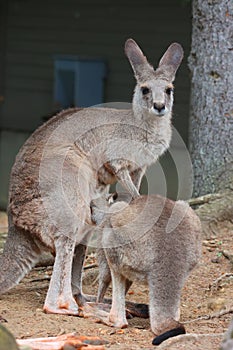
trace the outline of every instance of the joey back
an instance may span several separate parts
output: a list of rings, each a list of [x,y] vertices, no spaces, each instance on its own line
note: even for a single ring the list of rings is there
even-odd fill
[[[112,279],[112,306],[107,320],[107,324],[123,328],[127,326],[125,307],[125,295],[134,279],[138,283],[147,283],[149,288],[149,312],[152,331],[156,336],[152,344],[157,345],[168,338],[185,332],[184,326],[179,322],[180,312],[180,300],[182,288],[190,272],[198,262],[201,254],[201,227],[200,220],[192,209],[183,201],[176,202],[158,195],[142,196],[136,198],[131,201],[129,195],[120,193],[117,198],[116,194],[103,197],[91,200],[92,221],[96,224],[99,231],[99,247],[97,253],[99,268],[99,281],[98,302],[102,302],[107,288]],[[177,221],[170,233],[165,230],[174,209],[175,203]]]

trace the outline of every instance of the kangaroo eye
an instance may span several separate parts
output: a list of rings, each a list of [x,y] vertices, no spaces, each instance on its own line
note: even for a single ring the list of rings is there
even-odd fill
[[[150,89],[146,87],[142,87],[141,90],[143,95],[144,95],[148,94],[150,90],[148,90]]]
[[[168,89],[167,87],[165,91],[167,95],[171,95],[171,94],[173,91],[174,90],[170,87],[168,87]]]

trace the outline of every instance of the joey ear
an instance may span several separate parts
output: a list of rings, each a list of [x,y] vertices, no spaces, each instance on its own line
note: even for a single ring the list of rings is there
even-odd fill
[[[145,76],[145,71],[149,71],[153,70],[154,71],[153,67],[149,64],[146,57],[143,53],[140,48],[137,44],[133,39],[128,39],[125,43],[125,53],[128,58],[131,65],[133,69],[136,79],[142,78],[144,74]]]
[[[109,195],[107,200],[109,205],[113,204],[117,199],[118,198],[118,194],[119,193],[116,192],[112,193]]]
[[[158,73],[165,76],[165,77],[172,81],[174,80],[176,72],[180,65],[183,58],[184,53],[183,49],[181,45],[177,43],[172,43],[168,48],[160,60],[158,68],[156,70],[157,75]]]

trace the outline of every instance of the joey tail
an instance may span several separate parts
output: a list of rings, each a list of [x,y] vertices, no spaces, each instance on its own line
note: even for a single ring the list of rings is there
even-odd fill
[[[152,345],[160,345],[161,343],[169,338],[174,337],[181,334],[185,334],[186,332],[184,327],[181,323],[177,328],[174,328],[163,333],[158,336],[155,337],[152,342]]]

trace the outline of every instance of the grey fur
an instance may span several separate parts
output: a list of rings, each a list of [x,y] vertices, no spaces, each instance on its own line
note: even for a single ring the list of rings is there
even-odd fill
[[[183,201],[175,202],[157,195],[141,196],[135,199],[129,204],[120,195],[118,199],[112,201],[112,195],[108,199],[102,198],[95,199],[91,203],[92,219],[103,233],[101,240],[102,249],[99,249],[99,258],[100,280],[98,296],[101,302],[112,276],[113,294],[112,305],[108,320],[116,327],[124,327],[128,325],[125,314],[125,288],[127,281],[148,282],[150,300],[149,304],[150,321],[152,330],[157,336],[168,330],[180,328],[179,320],[180,310],[180,294],[186,278],[197,263],[201,253],[201,227],[200,220],[192,209]],[[178,225],[170,232],[166,233],[166,226],[176,202],[176,217],[182,217],[182,220],[177,219]],[[111,270],[111,278],[109,275]]]
[[[150,66],[135,42],[130,39],[126,41],[125,52],[135,72],[137,83],[134,94],[132,110],[119,110],[111,108],[101,108],[71,109],[61,112],[36,130],[25,143],[18,154],[11,173],[8,210],[9,220],[9,233],[3,254],[0,258],[1,271],[0,278],[0,293],[5,292],[17,284],[39,259],[41,252],[48,250],[56,255],[53,272],[44,306],[45,312],[71,314],[78,314],[78,307],[72,295],[81,293],[81,275],[87,240],[84,235],[89,231],[90,213],[90,201],[106,192],[110,184],[119,181],[134,197],[138,197],[141,180],[147,166],[152,165],[169,146],[171,135],[171,119],[173,99],[171,88],[175,73],[183,57],[183,50],[179,44],[172,45],[164,55],[157,72]],[[146,95],[141,92],[146,85],[149,91]]]

